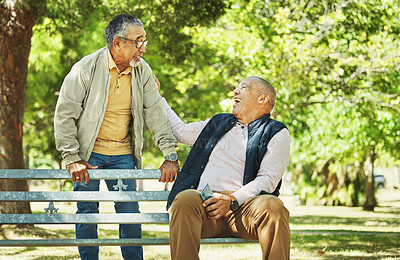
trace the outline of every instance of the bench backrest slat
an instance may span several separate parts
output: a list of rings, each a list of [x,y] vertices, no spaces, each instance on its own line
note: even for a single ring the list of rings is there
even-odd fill
[[[65,202],[69,201],[73,202],[80,201],[85,201],[89,202],[91,201],[118,202],[122,201],[126,202],[135,201],[166,201],[168,197],[169,191],[128,191],[118,192],[120,191],[108,192],[85,191],[55,192],[39,191],[21,192],[9,191],[7,192],[0,192],[0,201],[20,201],[43,202],[47,201],[60,202]]]
[[[113,214],[109,213],[104,213],[102,214],[0,214],[0,223],[5,224],[97,224],[146,224],[154,224],[169,223],[169,217],[168,213],[117,213]]]
[[[107,180],[112,179],[159,179],[161,175],[161,171],[158,169],[103,169],[99,170],[88,170],[91,179],[103,179]],[[49,169],[0,169],[0,179],[70,179],[71,177],[67,170]]]

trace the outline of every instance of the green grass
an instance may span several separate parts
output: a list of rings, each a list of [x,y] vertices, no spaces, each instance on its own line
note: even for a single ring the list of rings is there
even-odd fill
[[[291,238],[291,259],[400,259],[400,191],[380,191],[377,195],[380,205],[374,212],[366,212],[359,208],[310,206],[300,206],[296,204],[292,197],[281,196],[291,214],[290,225],[292,233]],[[0,259],[80,259],[76,247],[44,247],[17,248],[0,248]],[[200,252],[201,259],[261,259],[261,251],[258,244],[242,244],[240,245],[202,245]],[[74,238],[74,225],[54,225],[50,226],[42,225],[33,229],[17,230],[10,226],[1,228],[0,236],[11,238],[24,238],[28,237],[43,238]],[[168,225],[143,225],[143,237],[152,238],[168,238]],[[169,259],[169,246],[144,246],[145,259]],[[100,259],[122,259],[119,247],[100,247]],[[99,225],[99,238],[114,238],[118,237],[117,225]],[[147,212],[154,210],[158,212],[163,211],[164,204],[142,204],[142,211]],[[72,213],[75,209],[75,205],[61,204],[62,213]],[[113,212],[112,203],[104,208],[103,212]],[[39,205],[33,210],[41,210],[44,205]]]

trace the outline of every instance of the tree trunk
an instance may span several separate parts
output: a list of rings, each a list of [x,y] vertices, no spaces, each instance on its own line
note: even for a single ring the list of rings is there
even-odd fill
[[[356,174],[356,176],[353,182],[354,188],[354,193],[351,195],[352,203],[354,207],[358,207],[359,205],[359,194],[361,190],[360,174],[359,171]]]
[[[14,0],[1,1],[0,8],[0,115],[0,169],[21,169],[25,167],[22,144],[23,123],[27,82],[28,64],[28,59],[31,46],[32,28],[36,22],[37,12],[35,8],[27,8],[22,1]],[[30,202],[6,203],[0,203],[0,213],[31,213]],[[21,191],[28,190],[28,186],[26,181],[16,180],[0,180],[0,190],[5,191]]]
[[[376,159],[375,146],[372,150],[370,155],[371,171],[366,177],[365,189],[365,193],[366,199],[364,205],[363,204],[363,209],[367,211],[373,211],[377,203],[376,200],[375,196],[374,173],[374,163]]]

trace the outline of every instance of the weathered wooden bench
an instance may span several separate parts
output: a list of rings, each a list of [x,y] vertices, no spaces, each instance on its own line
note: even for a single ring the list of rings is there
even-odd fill
[[[9,201],[49,202],[49,207],[41,214],[0,214],[0,224],[158,224],[169,223],[169,213],[124,213],[76,214],[70,214],[58,213],[58,209],[54,207],[54,202],[73,202],[82,201],[91,202],[95,201],[104,202],[153,201],[166,201],[170,191],[121,191],[122,185],[122,181],[113,187],[117,190],[115,191],[82,192],[72,191],[0,191],[0,201]],[[116,246],[139,245],[169,245],[169,238],[148,238],[134,239],[102,238],[100,239],[4,239],[0,240],[0,247],[6,247],[73,246]],[[70,179],[70,175],[67,170],[23,169],[0,169],[0,181],[7,179],[14,179],[55,180]],[[159,179],[161,174],[160,170],[145,169],[141,170],[103,170],[88,170],[92,179]],[[200,240],[202,244],[228,244],[251,243],[258,243],[258,241],[248,240],[237,238],[209,238]]]

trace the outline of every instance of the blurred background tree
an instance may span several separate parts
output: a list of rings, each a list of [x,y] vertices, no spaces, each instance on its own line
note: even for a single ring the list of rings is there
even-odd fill
[[[103,32],[109,20],[121,13],[129,13],[142,19],[150,42],[144,57],[162,83],[162,93],[179,116],[187,122],[206,119],[220,112],[229,112],[232,104],[232,91],[246,76],[257,75],[270,80],[278,90],[277,104],[272,116],[288,125],[292,138],[291,162],[287,174],[294,185],[293,190],[302,203],[318,203],[328,205],[362,206],[371,211],[376,205],[373,174],[376,165],[399,166],[400,140],[399,98],[400,88],[399,3],[385,0],[354,1],[272,1],[251,0],[207,1],[108,1],[104,3],[97,1],[28,1],[36,4],[39,19],[34,29],[30,58],[26,106],[24,124],[24,148],[30,167],[61,167],[60,153],[55,150],[53,132],[53,115],[58,91],[65,76],[76,61],[105,45]],[[153,144],[150,133],[146,132],[144,163],[146,168],[158,168],[162,161],[162,154]],[[180,144],[179,155],[182,165],[190,148]]]

